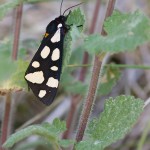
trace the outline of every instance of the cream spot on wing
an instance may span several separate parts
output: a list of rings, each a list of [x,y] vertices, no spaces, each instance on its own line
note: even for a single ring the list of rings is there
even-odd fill
[[[56,66],[54,66],[50,68],[51,70],[56,71],[58,70],[58,67]]]
[[[53,88],[57,88],[58,86],[58,80],[53,78],[54,77],[51,77],[47,80],[49,81],[45,84],[48,86]]]
[[[63,27],[62,26],[61,22],[60,24],[58,24],[57,28]]]
[[[52,44],[53,43],[61,41],[60,40],[60,28],[58,28],[58,29],[54,35],[51,39]]]
[[[37,95],[41,98],[42,98],[46,95],[46,91],[44,90],[40,90],[39,95]]]
[[[58,48],[54,49],[54,50],[52,54],[51,59],[54,61],[58,60],[60,57],[60,52]]]
[[[41,64],[37,61],[34,61],[32,64],[32,65],[34,68],[38,68],[40,65]]]
[[[30,73],[25,76],[26,80],[28,80],[30,82],[38,84],[42,84],[44,80],[43,72],[41,71],[37,71],[39,72]]]
[[[45,46],[41,52],[41,56],[43,59],[47,58],[50,53],[50,48],[47,46]]]

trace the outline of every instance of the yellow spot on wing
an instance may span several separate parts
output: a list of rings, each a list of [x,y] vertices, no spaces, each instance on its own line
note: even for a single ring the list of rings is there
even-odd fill
[[[50,35],[48,33],[45,33],[44,37],[46,38]]]

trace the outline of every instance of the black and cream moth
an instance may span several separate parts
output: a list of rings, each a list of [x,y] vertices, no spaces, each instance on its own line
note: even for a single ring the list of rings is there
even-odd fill
[[[69,29],[69,26],[65,23],[67,19],[68,16],[66,16],[60,15],[59,17],[49,23],[46,29],[46,32],[44,37],[38,50],[31,61],[29,65],[25,74],[25,79],[27,82],[29,87],[33,92],[36,97],[46,105],[50,105],[53,101],[56,95],[59,83],[62,67],[63,48],[64,38]]]

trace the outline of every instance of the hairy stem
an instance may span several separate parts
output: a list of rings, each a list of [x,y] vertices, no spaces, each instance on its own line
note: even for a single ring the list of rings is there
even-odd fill
[[[69,114],[67,118],[67,124],[66,122],[67,128],[67,129],[65,133],[63,134],[63,138],[66,139],[69,137],[71,130],[71,125],[73,121],[74,116],[78,105],[81,100],[81,96],[79,95],[73,95],[71,99],[71,106],[69,112]],[[95,11],[94,11],[93,15],[92,19],[93,18],[91,26],[89,30],[90,35],[92,33],[93,33],[95,28],[98,16],[98,13],[100,8],[101,0],[97,0],[95,7]],[[86,67],[82,67],[79,75],[79,81],[84,82],[87,70],[87,68]],[[83,64],[83,65],[88,63],[89,59],[89,56],[87,52],[84,53],[82,64]]]
[[[97,56],[95,56],[93,69],[92,71],[92,75],[89,89],[87,97],[85,103],[83,107],[83,112],[82,110],[81,118],[79,123],[79,127],[77,132],[76,139],[77,142],[81,141],[83,138],[84,134],[88,121],[90,115],[94,102],[95,97],[96,95],[96,91],[98,84],[100,72],[102,65],[102,60]],[[115,0],[109,0],[109,1],[106,14],[105,19],[112,14],[114,8]],[[102,30],[102,35],[106,35],[105,30],[104,32],[104,27]]]
[[[9,126],[10,122],[10,118],[11,104],[11,93],[9,90],[8,93],[6,95],[5,106],[4,115],[2,123],[1,136],[1,145],[6,141],[8,134],[9,129],[10,127]],[[3,150],[2,146],[1,149],[2,150]]]
[[[23,8],[23,4],[20,4],[20,5],[16,7],[16,16],[15,25],[14,36],[13,49],[12,54],[12,58],[13,60],[17,60],[18,50],[19,42],[20,32],[21,26],[22,12]]]

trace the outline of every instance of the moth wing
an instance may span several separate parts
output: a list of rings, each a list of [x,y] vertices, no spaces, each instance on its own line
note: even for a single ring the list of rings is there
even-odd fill
[[[36,97],[45,104],[48,105],[50,105],[53,101],[55,97],[57,92],[60,79],[61,70],[62,66],[63,46],[64,35],[63,32],[63,28],[59,28],[55,33],[48,36],[48,38],[43,38],[43,39],[40,46],[38,50],[35,54],[29,65],[29,66],[25,74],[25,80],[27,81],[28,85],[31,89]]]

